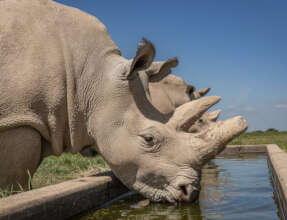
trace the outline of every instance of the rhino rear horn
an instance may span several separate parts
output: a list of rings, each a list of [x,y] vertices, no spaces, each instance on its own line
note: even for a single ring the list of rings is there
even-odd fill
[[[160,62],[153,62],[149,69],[148,68],[147,73],[149,77],[149,81],[152,82],[157,82],[161,80],[165,77],[171,73],[171,68],[173,68],[177,66],[178,64],[178,58],[176,57],[172,58],[171,58],[166,61]]]
[[[155,49],[153,44],[149,41],[145,39],[143,39],[141,43],[139,45],[137,50],[136,55],[133,59],[131,63],[130,69],[127,76],[127,80],[128,78],[129,80],[135,77],[135,74],[139,71],[148,69],[152,63],[155,56]]]
[[[168,124],[175,128],[177,130],[182,130],[187,131],[195,121],[199,119],[208,109],[220,101],[221,98],[218,96],[208,96],[210,97],[205,97],[182,105],[177,108],[174,112],[174,113],[168,122]]]
[[[206,113],[206,115],[209,120],[214,122],[217,121],[218,118],[220,114],[221,110],[220,109],[218,110],[214,110],[216,111]]]

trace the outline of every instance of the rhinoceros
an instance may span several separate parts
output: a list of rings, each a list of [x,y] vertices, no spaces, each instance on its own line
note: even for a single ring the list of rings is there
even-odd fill
[[[154,45],[145,39],[140,43],[135,56],[130,60],[124,58],[110,37],[105,26],[97,19],[77,9],[65,6],[49,0],[0,0],[0,154],[0,187],[19,184],[25,187],[28,181],[27,169],[32,175],[46,155],[60,155],[63,151],[78,152],[86,146],[96,146],[96,150],[102,155],[116,176],[129,188],[138,192],[153,201],[194,201],[199,195],[200,167],[222,150],[227,142],[246,130],[247,122],[239,116],[223,121],[214,123],[205,133],[196,134],[184,132],[209,108],[221,99],[216,96],[205,97],[182,105],[170,114],[162,114],[151,104],[147,90],[150,76],[144,73],[150,67],[155,55]]]
[[[172,112],[178,107],[183,104],[188,102],[199,98],[207,94],[210,90],[210,88],[203,89],[199,90],[195,90],[195,87],[186,83],[181,77],[174,75],[169,75],[159,81],[154,82],[151,78],[149,85],[151,100],[152,104],[161,112],[165,114]],[[161,62],[154,62],[151,66],[147,71],[147,73],[152,73],[158,75],[165,76],[171,72],[171,67],[175,67],[177,64],[177,59],[174,58],[169,60]]]
[[[216,110],[216,111],[204,113],[202,117],[195,122],[189,129],[188,127],[188,132],[193,133],[197,133],[202,132],[208,129],[212,124],[216,122],[218,118],[221,111],[222,110]]]

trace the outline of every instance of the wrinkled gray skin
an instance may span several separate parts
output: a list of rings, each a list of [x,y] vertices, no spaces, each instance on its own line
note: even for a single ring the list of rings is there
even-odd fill
[[[75,9],[47,0],[1,0],[0,5],[0,164],[0,186],[3,187],[18,183],[27,188],[28,177],[27,170],[33,175],[43,158],[49,154],[60,155],[63,151],[79,152],[86,146],[96,146],[96,150],[102,155],[116,176],[129,188],[137,191],[152,201],[194,201],[199,195],[200,167],[222,150],[225,144],[246,130],[248,124],[241,116],[215,123],[202,133],[196,134],[184,132],[209,108],[221,99],[215,96],[202,98],[182,105],[175,110],[173,114],[164,115],[151,105],[148,93],[148,79],[162,77],[148,75],[144,73],[152,63],[155,53],[153,45],[145,40],[141,43],[133,59],[128,60],[121,56],[119,50],[111,39],[104,25],[95,18]]]

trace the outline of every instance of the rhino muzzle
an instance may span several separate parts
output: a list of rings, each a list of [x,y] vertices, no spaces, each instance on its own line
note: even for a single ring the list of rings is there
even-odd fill
[[[223,121],[216,123],[214,127],[207,131],[202,134],[197,135],[204,140],[206,140],[206,143],[198,146],[194,148],[194,151],[197,156],[197,160],[196,164],[199,166],[203,166],[207,162],[223,151],[227,143],[244,132],[245,132],[248,127],[248,125],[244,118],[239,116]]]

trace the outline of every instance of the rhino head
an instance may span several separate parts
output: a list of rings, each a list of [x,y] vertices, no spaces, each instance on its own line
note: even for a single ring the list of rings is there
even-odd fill
[[[241,117],[237,117],[224,121],[215,123],[203,132],[196,134],[186,132],[186,129],[191,127],[209,108],[218,102],[220,98],[215,96],[205,97],[182,105],[173,112],[167,115],[160,112],[151,104],[148,90],[149,76],[146,71],[150,66],[155,54],[155,49],[151,43],[145,40],[140,44],[135,57],[131,60],[127,60],[119,55],[111,55],[105,59],[105,67],[97,77],[95,82],[89,80],[90,89],[86,89],[86,93],[91,94],[97,92],[97,96],[86,97],[87,104],[92,111],[88,113],[88,133],[93,140],[97,150],[104,158],[116,176],[129,188],[138,192],[153,201],[166,201],[170,202],[187,201],[193,202],[199,196],[200,184],[201,166],[222,150],[226,143],[243,132],[247,127],[246,121]],[[154,75],[159,81],[162,77],[161,75]],[[94,68],[86,68],[90,71]],[[98,83],[100,78],[102,84]]]
[[[194,123],[188,130],[188,132],[192,133],[196,133],[201,132],[207,129],[214,124],[217,120],[220,114],[221,110],[215,110],[217,111],[210,112],[203,114],[203,116]]]
[[[150,78],[150,82],[149,87],[151,98],[152,104],[161,112],[166,114],[174,111],[176,107],[178,107],[183,104],[193,100],[195,100],[207,94],[210,90],[210,88],[202,89],[197,91],[194,86],[188,84],[180,77],[173,75],[168,75],[173,67],[177,66],[178,62],[176,58],[173,58],[166,61],[158,62],[153,62],[146,72]]]

